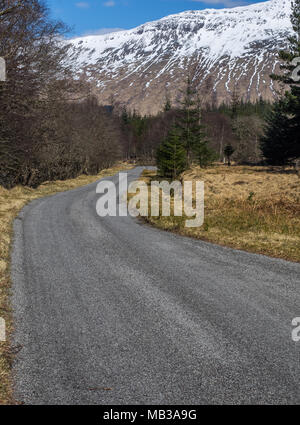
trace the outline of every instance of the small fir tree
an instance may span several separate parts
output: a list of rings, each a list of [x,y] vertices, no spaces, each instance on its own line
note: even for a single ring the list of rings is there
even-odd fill
[[[158,172],[160,176],[165,177],[171,179],[176,179],[182,172],[186,170],[187,164],[186,152],[182,142],[177,128],[173,127],[169,132],[167,137],[157,150],[157,162]]]

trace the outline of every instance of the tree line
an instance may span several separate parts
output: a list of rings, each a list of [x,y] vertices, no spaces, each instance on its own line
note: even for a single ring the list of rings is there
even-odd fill
[[[195,120],[201,127],[201,132],[206,134],[207,146],[215,152],[216,160],[222,162],[227,159],[223,151],[229,143],[235,148],[234,160],[238,163],[247,163],[252,164],[261,162],[263,158],[259,146],[260,137],[263,133],[264,120],[271,108],[271,103],[259,100],[259,106],[250,103],[246,105],[239,99],[236,113],[236,106],[232,104],[222,105],[218,108],[208,108],[207,105],[202,106],[197,91],[193,88],[193,84],[189,82],[190,88],[185,89],[192,92],[188,95],[191,106],[185,105],[187,93],[182,93],[181,105],[172,105],[168,99],[160,112],[155,116],[141,116],[135,111],[131,112],[123,108],[120,113],[122,124],[123,141],[125,158],[129,160],[134,159],[146,163],[155,161],[157,149],[166,137],[174,124],[179,128],[183,126],[187,116],[191,114],[188,119],[193,120],[193,115]],[[192,123],[186,122],[187,127]],[[190,113],[186,109],[191,109]],[[199,129],[194,129],[196,133]],[[185,137],[184,133],[181,137]]]
[[[81,173],[94,173],[111,164],[121,156],[120,132],[118,120],[104,108],[99,105],[97,101],[91,94],[89,83],[77,75],[77,59],[80,52],[66,42],[64,36],[69,30],[63,23],[50,19],[48,10],[42,0],[0,0],[0,56],[5,59],[7,68],[7,80],[0,83],[0,184],[8,189],[18,184],[36,186],[46,180],[64,179],[76,176]]]
[[[93,94],[90,84],[78,71],[77,61],[81,52],[65,39],[68,29],[63,23],[50,19],[48,10],[42,0],[0,0],[0,55],[5,59],[7,66],[7,81],[0,83],[0,185],[10,188],[18,184],[35,187],[44,181],[71,178],[81,174],[96,174],[119,159],[146,164],[156,162],[161,174],[171,178],[177,176],[194,162],[204,168],[215,161],[231,164],[232,160],[241,164],[258,164],[287,165],[299,158],[299,104],[299,83],[290,78],[295,67],[291,64],[294,58],[300,57],[299,8],[300,0],[296,0],[293,6],[292,24],[296,34],[290,38],[290,52],[281,52],[281,58],[286,62],[284,75],[271,77],[290,87],[283,97],[273,105],[260,98],[256,103],[242,102],[237,86],[232,94],[231,104],[211,107],[204,102],[189,78],[186,84],[186,90],[180,94],[181,102],[173,106],[168,96],[157,116],[142,116],[136,111],[130,111],[113,102],[109,107],[100,105]]]

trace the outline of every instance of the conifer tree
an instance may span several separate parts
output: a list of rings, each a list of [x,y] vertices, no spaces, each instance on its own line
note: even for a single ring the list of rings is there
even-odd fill
[[[293,56],[292,61],[294,68],[292,74],[291,91],[288,98],[289,102],[289,106],[288,111],[291,115],[290,128],[290,139],[294,142],[291,147],[291,154],[293,158],[300,158],[300,0],[296,0],[293,4],[293,12],[291,18],[292,23],[295,35],[289,39],[292,47],[292,54]]]
[[[181,104],[181,112],[182,112],[177,124],[180,134],[182,142],[186,150],[187,160],[189,166],[192,160],[192,154],[196,139],[199,135],[199,111],[196,106],[196,93],[192,86],[190,78],[188,78],[183,102]]]
[[[186,170],[187,166],[187,162],[186,153],[185,149],[181,141],[180,135],[177,128],[173,126],[164,142],[160,146],[157,151],[157,160],[158,172],[160,176],[172,179],[176,179],[182,172]]]
[[[181,139],[186,151],[187,161],[187,165],[190,166],[193,158],[195,158],[201,167],[205,167],[215,160],[215,153],[208,147],[208,143],[204,129],[204,127],[201,122],[201,101],[196,95],[196,91],[194,90],[190,79],[188,79],[183,101],[182,104],[181,114],[177,124]]]
[[[289,140],[289,133],[286,131],[289,126],[289,119],[286,113],[286,103],[282,100],[275,104],[273,110],[269,114],[266,120],[265,134],[261,140],[261,146],[266,162],[271,165],[276,165],[283,166],[288,164],[290,158],[293,156],[292,151],[292,145]]]
[[[217,156],[215,151],[208,146],[208,141],[204,141],[195,146],[194,151],[195,156],[198,164],[199,164],[201,168],[204,168],[210,165],[215,161],[217,160]]]
[[[205,128],[202,124],[202,118],[201,103],[199,97],[197,100],[198,122],[198,126],[195,127],[194,138],[192,149],[193,149],[193,154],[197,162],[202,169],[212,164],[217,158],[216,152],[208,146],[208,140],[205,132]]]
[[[294,34],[288,38],[290,44],[289,51],[280,51],[280,58],[285,62],[281,67],[284,71],[283,75],[271,75],[273,79],[281,82],[289,86],[290,90],[286,92],[281,100],[275,104],[273,110],[268,117],[264,136],[261,141],[261,148],[264,156],[269,164],[278,164],[285,165],[300,157],[300,80],[298,72],[300,61],[300,0],[295,0],[292,4],[292,11],[291,20],[294,31]]]

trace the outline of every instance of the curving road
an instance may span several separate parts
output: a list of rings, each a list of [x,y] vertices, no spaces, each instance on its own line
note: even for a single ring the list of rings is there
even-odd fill
[[[24,209],[16,221],[12,271],[13,283],[12,300],[15,318],[14,344],[22,346],[14,363],[15,397],[27,404],[175,404],[300,403],[300,346],[291,340],[292,319],[300,315],[300,265],[229,249],[160,231],[131,218],[99,218],[96,213],[96,183],[88,186],[33,202]],[[128,173],[129,181],[136,179],[143,168],[138,167]],[[116,176],[108,180],[118,181]]]

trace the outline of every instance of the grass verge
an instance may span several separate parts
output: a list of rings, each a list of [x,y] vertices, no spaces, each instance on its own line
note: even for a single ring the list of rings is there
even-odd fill
[[[239,166],[228,167],[222,166],[215,166],[207,169],[193,168],[182,175],[182,180],[201,180],[205,182],[205,221],[203,226],[199,228],[185,228],[185,217],[151,217],[151,214],[143,219],[159,228],[233,248],[296,262],[300,262],[300,178],[292,169],[286,170],[278,168]],[[141,179],[150,186],[152,180],[158,180],[155,172],[145,171]]]
[[[92,183],[104,177],[113,175],[120,171],[126,170],[133,167],[126,163],[120,163],[113,167],[102,171],[96,176],[80,176],[74,179],[63,181],[46,182],[36,189],[18,186],[10,191],[0,187],[0,317],[4,319],[6,323],[7,342],[0,342],[0,404],[14,404],[11,379],[11,368],[14,355],[17,348],[11,346],[10,341],[10,337],[13,325],[9,299],[11,286],[10,277],[10,252],[11,246],[13,221],[23,207],[29,202],[35,199],[51,195],[60,192],[66,191]]]

